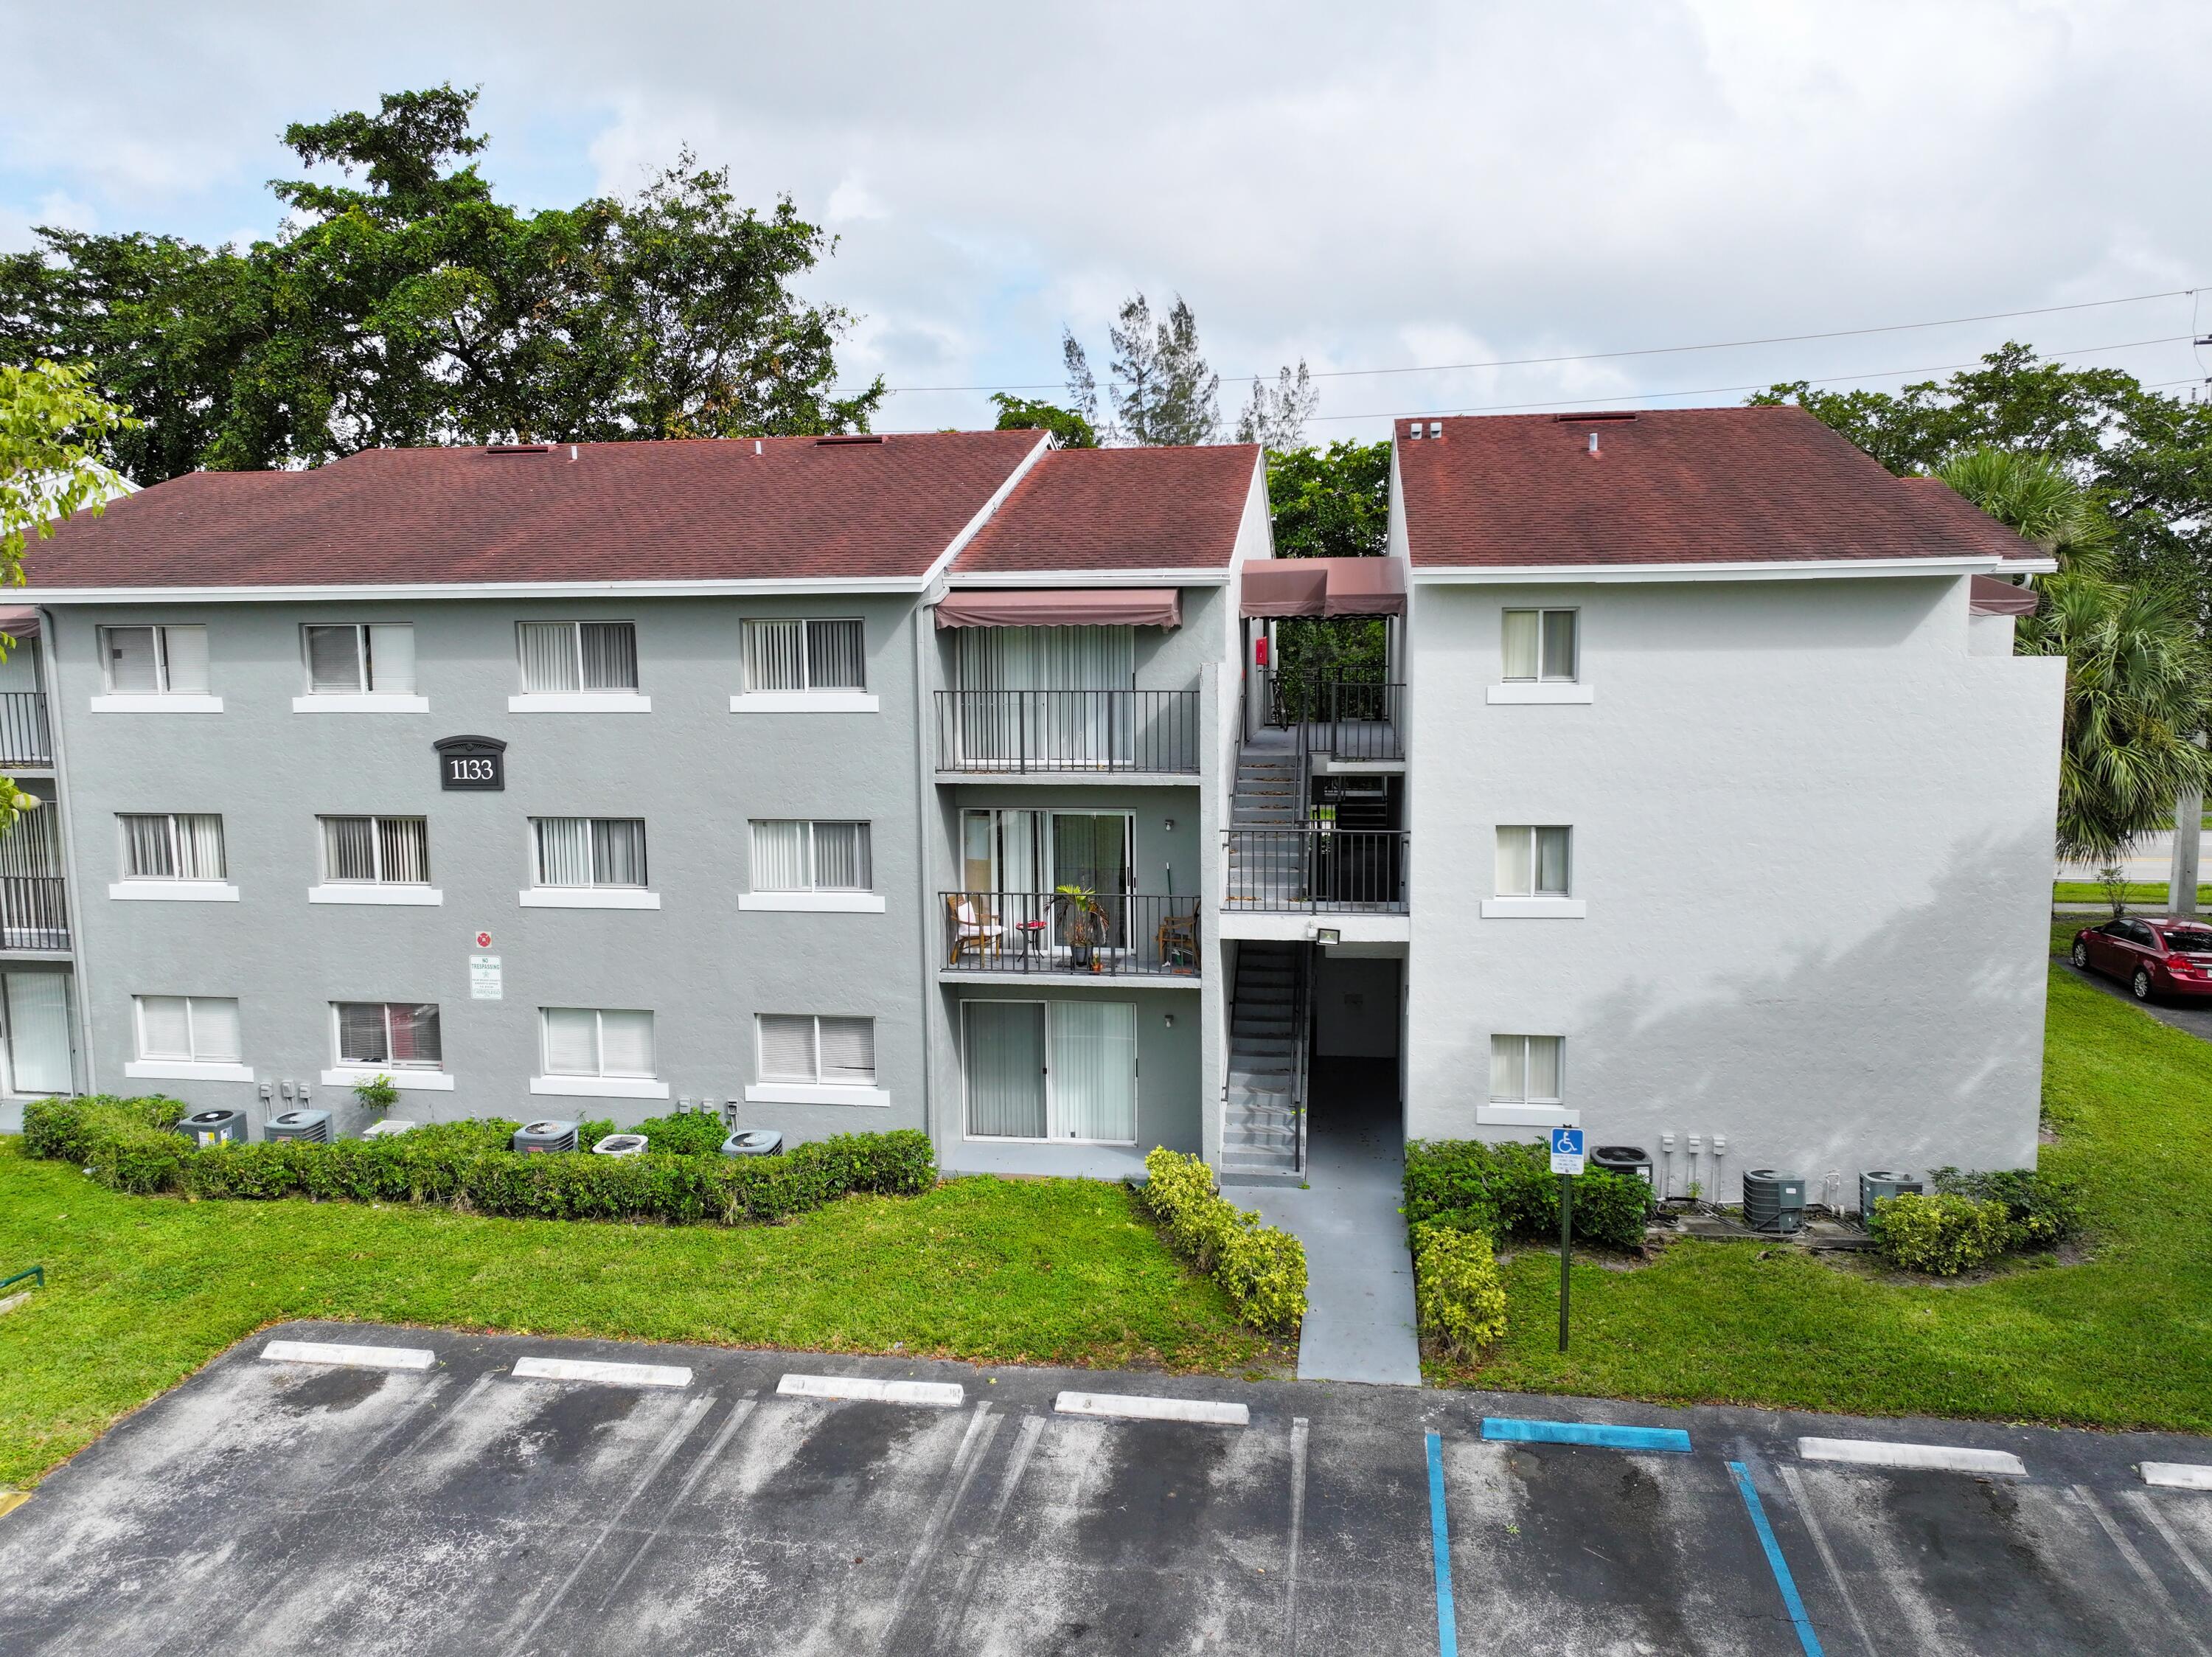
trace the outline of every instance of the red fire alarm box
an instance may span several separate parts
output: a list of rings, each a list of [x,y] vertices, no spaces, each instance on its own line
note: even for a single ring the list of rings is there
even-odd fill
[[[1269,641],[1267,636],[1263,635],[1256,638],[1255,649],[1255,664],[1261,668],[1269,665]]]

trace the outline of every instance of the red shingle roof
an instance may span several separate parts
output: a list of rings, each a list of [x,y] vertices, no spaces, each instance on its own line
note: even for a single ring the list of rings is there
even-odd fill
[[[100,520],[80,515],[28,552],[27,577],[33,589],[839,578],[918,579],[1042,438],[1036,432],[981,432],[893,436],[877,442],[823,443],[809,437],[752,439],[603,443],[504,454],[472,448],[368,451],[310,472],[187,474],[112,504]]]
[[[1220,445],[1202,447],[1054,450],[1034,466],[951,567],[951,576],[1000,573],[1227,568],[1261,458],[1256,445]]]
[[[1801,408],[1761,407],[1639,411],[1632,417],[1541,415],[1446,418],[1441,439],[1408,439],[1412,422],[1399,422],[1397,450],[1412,560],[1416,567],[1648,564],[1990,556],[2033,558],[2039,551],[1936,483],[1898,478]],[[1595,457],[1587,451],[1592,432],[1601,445]]]

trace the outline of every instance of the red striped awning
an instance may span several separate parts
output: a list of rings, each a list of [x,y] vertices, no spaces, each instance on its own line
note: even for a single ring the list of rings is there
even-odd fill
[[[1180,625],[1180,591],[1171,588],[1124,588],[963,589],[951,592],[936,606],[937,627],[1134,625],[1170,628]]]

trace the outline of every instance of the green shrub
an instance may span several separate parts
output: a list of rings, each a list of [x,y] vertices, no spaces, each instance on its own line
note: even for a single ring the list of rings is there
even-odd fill
[[[631,1130],[646,1136],[650,1153],[664,1154],[718,1155],[728,1132],[719,1115],[710,1112],[687,1112],[670,1116],[647,1118]]]
[[[1880,1198],[1869,1224],[1881,1253],[1894,1265],[1929,1274],[1948,1276],[1978,1266],[2003,1253],[2014,1230],[2003,1203],[1971,1197],[1936,1193]]]
[[[2003,1204],[2013,1231],[2010,1247],[2046,1249],[2079,1235],[2086,1225],[2086,1203],[2079,1187],[2072,1182],[2039,1169],[1963,1172],[1953,1167],[1933,1169],[1929,1179],[1937,1194],[1961,1196]]]
[[[612,1118],[599,1118],[579,1123],[577,1131],[578,1148],[584,1151],[591,1151],[599,1141],[617,1131],[617,1125]]]
[[[1535,1239],[1557,1236],[1559,1222],[1558,1177],[1550,1173],[1547,1145],[1539,1142],[1415,1141],[1407,1146],[1403,1185],[1403,1211],[1409,1226],[1434,1222],[1457,1230]],[[1575,1238],[1626,1250],[1640,1246],[1653,1201],[1650,1186],[1640,1179],[1595,1171],[1575,1181]]]
[[[1303,1245],[1291,1234],[1262,1225],[1256,1212],[1239,1210],[1219,1194],[1212,1173],[1201,1159],[1157,1147],[1146,1158],[1146,1180],[1139,1190],[1139,1199],[1162,1226],[1170,1246],[1216,1279],[1229,1296],[1242,1319],[1262,1330],[1285,1334],[1297,1330],[1306,1308],[1307,1267]]]
[[[185,1111],[178,1101],[158,1096],[131,1100],[101,1095],[33,1101],[25,1109],[25,1142],[31,1155],[76,1162],[108,1189],[141,1195],[169,1188],[193,1148],[173,1127]]]
[[[1412,1228],[1417,1316],[1420,1333],[1450,1355],[1467,1360],[1504,1335],[1506,1321],[1506,1298],[1489,1236],[1481,1231],[1425,1223]]]

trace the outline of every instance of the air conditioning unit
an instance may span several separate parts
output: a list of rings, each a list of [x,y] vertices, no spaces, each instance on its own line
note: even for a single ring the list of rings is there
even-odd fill
[[[1887,1170],[1869,1170],[1862,1172],[1859,1180],[1860,1214],[1869,1220],[1874,1215],[1875,1203],[1881,1199],[1910,1194],[1922,1194],[1923,1188],[1922,1182],[1904,1173]]]
[[[1754,1231],[1791,1234],[1803,1229],[1806,1181],[1801,1177],[1783,1175],[1771,1169],[1747,1170],[1742,1178],[1744,1223]]]
[[[265,1126],[265,1137],[270,1141],[293,1141],[312,1142],[327,1142],[331,1136],[331,1113],[327,1110],[296,1109],[271,1117]]]
[[[511,1140],[511,1149],[526,1154],[538,1154],[575,1151],[578,1148],[579,1123],[572,1120],[544,1120],[526,1124],[514,1133]]]
[[[726,1156],[758,1156],[781,1154],[783,1148],[781,1133],[772,1130],[754,1130],[737,1131],[730,1135],[722,1144],[720,1154]]]
[[[365,1140],[398,1136],[415,1129],[419,1124],[414,1119],[387,1118],[376,1121],[363,1130],[361,1137]]]
[[[204,1148],[224,1142],[246,1142],[248,1137],[247,1118],[241,1109],[214,1109],[190,1113],[176,1124],[176,1130]]]
[[[635,1156],[644,1154],[647,1148],[647,1136],[633,1133],[619,1132],[608,1135],[599,1140],[592,1148],[593,1154],[618,1157]]]

